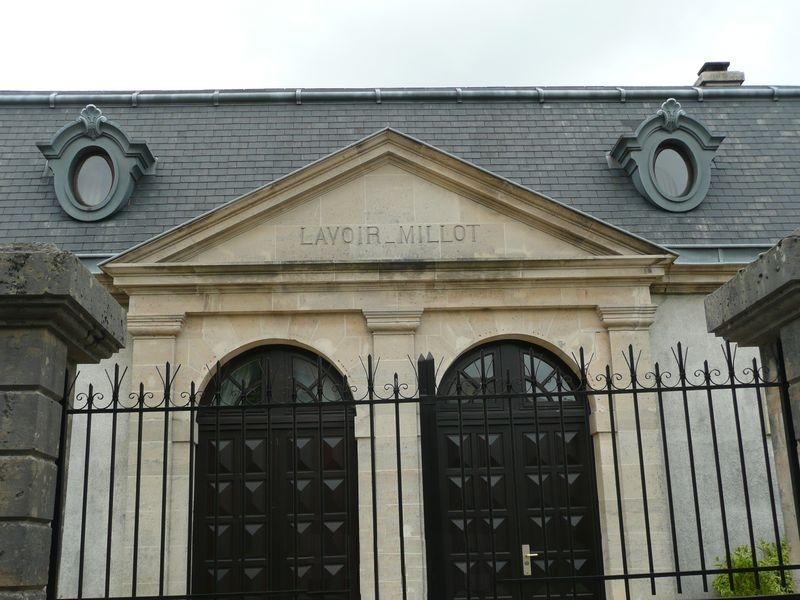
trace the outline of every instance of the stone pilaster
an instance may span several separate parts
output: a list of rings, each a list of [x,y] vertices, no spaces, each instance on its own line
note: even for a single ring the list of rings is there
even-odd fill
[[[51,560],[52,524],[58,493],[57,461],[62,442],[61,433],[62,406],[66,370],[74,371],[75,363],[95,363],[109,356],[124,345],[124,311],[75,256],[50,245],[0,245],[0,415],[0,598],[45,597],[47,585],[56,580]]]
[[[790,562],[800,563],[800,537],[797,506],[795,498],[800,492],[800,481],[793,481],[792,464],[797,465],[799,460],[797,435],[800,431],[800,230],[797,230],[745,268],[715,292],[705,298],[706,318],[709,331],[741,346],[759,346],[763,366],[768,368],[771,379],[780,376],[778,344],[782,347],[787,387],[783,390],[773,387],[765,390],[770,423],[778,484],[786,538],[790,549]],[[790,438],[785,427],[784,414],[791,414],[795,439]],[[795,587],[800,583],[800,577],[795,573]]]
[[[650,394],[638,393],[635,400],[638,404],[640,429],[644,460],[639,459],[634,395],[618,394],[613,397],[618,451],[618,467],[620,479],[628,566],[629,571],[650,572],[644,514],[645,489],[642,484],[640,465],[644,464],[653,564],[656,571],[668,571],[672,569],[669,531],[662,525],[668,522],[668,508],[664,492],[665,472],[656,399]],[[639,386],[652,385],[645,378],[645,374],[653,370],[649,328],[654,321],[657,305],[644,304],[625,306],[598,306],[598,314],[607,331],[612,372],[623,376],[613,384],[622,388],[630,385],[631,346]],[[598,394],[596,398],[592,423],[600,504],[606,573],[622,573],[622,558],[617,503],[609,401],[607,396]],[[623,582],[611,582],[606,585],[608,598],[624,598],[625,594]],[[649,582],[635,581],[631,583],[631,592],[634,597],[650,594]]]
[[[170,415],[167,436],[166,475],[164,480],[164,414],[160,412],[146,413],[142,421],[142,463],[138,552],[137,594],[159,594],[162,484],[167,485],[165,570],[164,593],[184,592],[187,549],[186,530],[188,485],[189,429],[191,425],[188,412],[176,411]],[[173,374],[176,368],[176,341],[185,323],[184,314],[146,315],[130,314],[128,318],[128,330],[132,340],[132,361],[131,376],[135,386],[143,382],[145,391],[154,394],[147,404],[161,405],[166,362],[170,362]],[[128,489],[135,491],[138,419],[130,419],[128,432],[129,448]],[[125,552],[132,555],[134,539],[135,492],[127,495]],[[172,402],[183,402],[179,396],[173,396]],[[183,391],[179,387],[174,390],[176,395]],[[131,573],[124,579],[130,582]]]
[[[405,545],[407,597],[424,597],[424,545],[419,416],[417,403],[406,403],[399,406],[400,439],[396,435],[396,415],[394,405],[376,406],[374,410],[375,430],[375,461],[378,515],[377,524],[378,535],[380,598],[402,598],[400,559],[400,540],[401,534]],[[376,391],[383,396],[392,393],[384,389],[384,383],[391,383],[395,372],[400,383],[407,383],[409,388],[402,391],[403,395],[413,395],[415,387],[414,365],[408,358],[416,356],[415,333],[420,323],[423,310],[363,310],[368,329],[372,334],[372,354],[381,360],[376,378]],[[369,411],[359,408],[356,427],[359,458],[359,504],[361,563],[361,592],[363,598],[371,598],[374,590],[373,564],[371,479],[372,475],[369,439]],[[397,467],[397,443],[400,447],[402,488],[403,532],[399,527],[400,496],[398,492]]]

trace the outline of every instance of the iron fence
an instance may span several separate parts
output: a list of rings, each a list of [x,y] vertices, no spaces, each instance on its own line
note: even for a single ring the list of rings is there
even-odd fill
[[[786,533],[776,481],[776,465],[789,470],[796,499],[797,454],[774,455],[771,435],[785,436],[785,447],[796,447],[781,348],[774,373],[753,359],[738,365],[734,347],[725,344],[720,358],[688,368],[688,350],[677,344],[669,372],[656,361],[650,370],[631,346],[625,354],[625,369],[597,368],[581,349],[571,369],[556,355],[528,344],[510,343],[478,348],[438,374],[431,354],[409,365],[409,384],[396,374],[380,385],[380,363],[368,356],[357,386],[320,358],[294,350],[257,351],[230,365],[217,365],[201,390],[192,382],[179,393],[175,384],[180,368],[157,369],[159,385],[140,383],[128,394],[126,370],[114,367],[102,390],[93,382],[75,391],[76,374],[66,377],[49,598],[470,598],[579,598],[669,596],[707,592],[714,586],[736,589],[750,573],[757,588],[789,587],[797,567],[784,552]],[[771,431],[769,410],[786,429]]]

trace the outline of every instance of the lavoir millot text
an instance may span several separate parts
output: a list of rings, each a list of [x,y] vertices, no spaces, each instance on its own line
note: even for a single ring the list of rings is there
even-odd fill
[[[399,225],[326,226],[317,228],[299,227],[300,245],[326,245],[349,244],[362,245],[407,244],[477,242],[480,224],[457,224]]]

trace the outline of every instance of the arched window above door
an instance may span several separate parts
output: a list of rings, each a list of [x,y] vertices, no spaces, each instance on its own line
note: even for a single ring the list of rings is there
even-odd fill
[[[215,373],[204,394],[203,403],[224,406],[254,405],[276,403],[290,403],[310,404],[320,402],[339,402],[350,398],[350,393],[345,380],[329,362],[309,351],[286,345],[270,345],[256,348],[241,355],[224,365]]]
[[[443,377],[440,387],[444,394],[455,396],[477,396],[511,391],[526,395],[535,396],[538,401],[558,402],[560,396],[564,402],[575,401],[575,396],[567,393],[579,387],[577,379],[570,369],[554,354],[532,343],[515,340],[503,340],[478,346],[462,355],[452,364]]]

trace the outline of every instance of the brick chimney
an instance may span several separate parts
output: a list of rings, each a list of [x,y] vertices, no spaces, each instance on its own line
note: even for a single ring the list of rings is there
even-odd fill
[[[729,71],[730,62],[705,62],[698,72],[698,78],[693,86],[706,87],[734,87],[743,85],[744,79],[744,73],[741,71]]]

